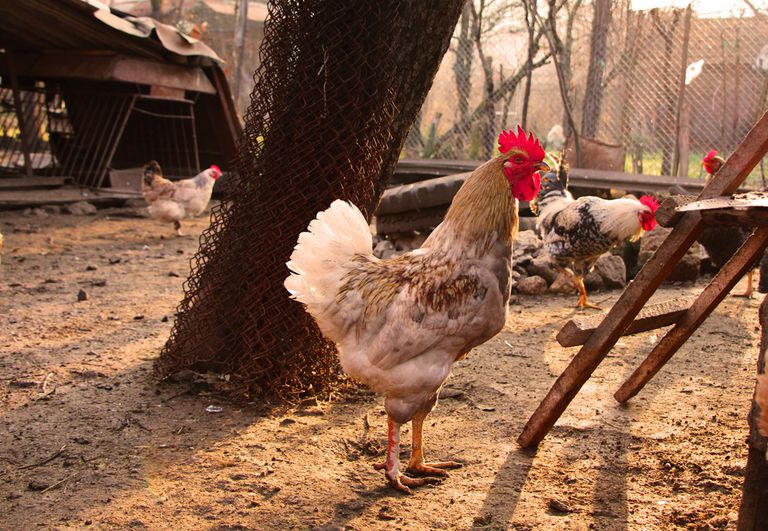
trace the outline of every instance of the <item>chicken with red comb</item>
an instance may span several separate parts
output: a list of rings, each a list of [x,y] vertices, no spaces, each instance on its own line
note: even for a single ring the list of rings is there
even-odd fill
[[[155,161],[151,161],[145,166],[143,178],[141,183],[142,193],[148,206],[148,211],[151,217],[173,223],[178,236],[182,236],[181,223],[183,219],[201,214],[207,207],[210,201],[215,182],[220,177],[222,172],[218,166],[212,165],[207,169],[192,178],[173,181],[165,178],[159,163]]]
[[[743,244],[752,232],[751,228],[735,226],[713,225],[704,227],[697,240],[704,248],[714,268],[720,270]],[[701,163],[708,175],[708,181],[721,169],[726,160],[719,156],[717,150],[710,150],[702,160]],[[746,274],[747,286],[743,292],[734,294],[734,296],[751,298],[753,294],[753,286],[754,270],[757,265],[756,261]],[[761,285],[768,279],[768,274],[764,274],[765,268],[761,263]]]
[[[594,266],[600,256],[627,240],[632,241],[637,240],[643,232],[653,230],[656,225],[655,213],[659,203],[651,196],[642,196],[639,200],[631,195],[616,199],[607,199],[591,196],[583,196],[575,199],[567,189],[568,177],[568,166],[561,162],[558,171],[545,174],[542,179],[541,189],[530,207],[538,217],[537,226],[543,238],[545,252],[554,266],[570,275],[579,295],[577,308],[600,308],[588,301],[584,278]]]
[[[291,273],[284,283],[292,298],[302,303],[328,339],[336,344],[341,365],[347,374],[385,396],[384,406],[388,423],[388,445],[385,462],[376,464],[392,487],[404,492],[447,475],[446,469],[458,467],[460,463],[452,461],[425,462],[422,437],[424,420],[437,402],[438,391],[448,377],[455,362],[498,333],[504,327],[511,287],[512,248],[518,225],[518,201],[533,198],[539,187],[538,171],[548,171],[543,152],[537,139],[520,129],[501,133],[498,141],[501,154],[474,170],[457,193],[442,223],[435,228],[420,248],[397,257],[379,259],[372,254],[372,238],[367,221],[355,205],[338,199],[311,221],[307,232],[302,233],[287,265]],[[400,426],[412,421],[412,453],[405,471],[400,471]]]

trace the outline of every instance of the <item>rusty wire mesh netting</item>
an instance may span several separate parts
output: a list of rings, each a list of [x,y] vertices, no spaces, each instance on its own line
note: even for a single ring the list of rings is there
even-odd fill
[[[323,338],[301,305],[289,299],[282,282],[289,272],[285,265],[300,232],[305,230],[309,221],[336,198],[349,199],[370,214],[393,168],[406,134],[430,86],[459,15],[464,0],[354,3],[342,0],[271,1],[258,70],[237,165],[239,174],[226,186],[225,199],[211,214],[211,226],[203,234],[171,336],[155,365],[161,377],[182,369],[229,374],[233,391],[241,397],[270,396],[290,399],[310,389],[320,390],[333,381],[338,373],[334,347]]]

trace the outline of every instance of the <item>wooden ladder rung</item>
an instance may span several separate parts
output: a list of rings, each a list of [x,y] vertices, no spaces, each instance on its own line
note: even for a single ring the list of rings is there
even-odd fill
[[[695,295],[646,305],[639,313],[635,319],[623,332],[623,336],[635,334],[675,324],[678,320],[690,307],[696,299]],[[558,334],[556,338],[559,344],[564,347],[583,345],[602,321],[606,314],[596,314],[586,316],[576,317],[567,321]]]

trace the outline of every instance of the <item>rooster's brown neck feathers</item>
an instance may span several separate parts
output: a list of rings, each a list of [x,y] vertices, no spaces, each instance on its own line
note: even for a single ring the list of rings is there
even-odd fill
[[[482,255],[488,252],[495,242],[512,243],[517,230],[518,218],[516,204],[509,182],[503,171],[503,165],[508,156],[498,156],[479,167],[469,176],[454,198],[442,224],[431,234],[429,246],[464,247],[475,250],[477,255]]]

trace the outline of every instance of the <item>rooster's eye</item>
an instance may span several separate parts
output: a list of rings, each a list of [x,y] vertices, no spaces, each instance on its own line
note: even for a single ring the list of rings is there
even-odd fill
[[[514,158],[515,163],[520,164],[523,162],[522,157],[518,156]]]

